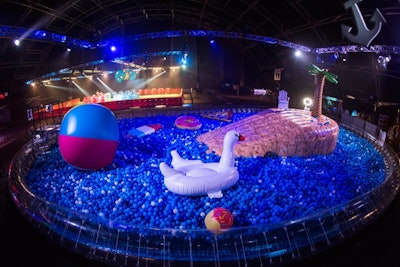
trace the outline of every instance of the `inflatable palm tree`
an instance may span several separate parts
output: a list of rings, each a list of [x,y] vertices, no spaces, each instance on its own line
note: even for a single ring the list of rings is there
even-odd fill
[[[313,64],[306,66],[308,67],[308,71],[310,74],[315,76],[315,82],[314,95],[313,104],[311,112],[311,115],[316,118],[320,118],[322,114],[322,103],[323,91],[325,83],[325,79],[332,83],[337,84],[338,84],[337,75],[331,73],[324,69],[321,69],[317,66]]]

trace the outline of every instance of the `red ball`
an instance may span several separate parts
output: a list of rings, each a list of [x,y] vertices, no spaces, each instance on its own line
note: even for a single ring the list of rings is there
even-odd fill
[[[222,233],[232,227],[234,220],[232,213],[228,210],[222,207],[217,207],[210,211],[206,216],[204,221],[207,229],[215,234],[219,234]]]

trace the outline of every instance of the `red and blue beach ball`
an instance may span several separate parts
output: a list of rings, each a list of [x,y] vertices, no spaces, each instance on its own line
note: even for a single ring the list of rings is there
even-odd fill
[[[113,162],[118,145],[119,136],[119,132],[117,120],[113,112],[104,106],[97,104],[92,103],[88,104],[82,104],[74,107],[66,113],[61,122],[59,136],[59,146],[62,157],[68,163],[78,169],[89,170],[93,170],[100,169],[107,166]]]

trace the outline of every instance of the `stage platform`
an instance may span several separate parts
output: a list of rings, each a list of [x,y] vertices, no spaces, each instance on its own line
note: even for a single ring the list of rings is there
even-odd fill
[[[166,90],[146,91],[145,90],[138,94],[137,98],[129,99],[109,99],[102,94],[97,96],[85,97],[82,100],[78,98],[67,101],[54,104],[48,104],[28,110],[28,118],[36,119],[45,119],[57,117],[61,117],[73,107],[80,104],[87,103],[95,103],[103,105],[113,111],[135,108],[152,108],[161,106],[165,107],[182,106],[184,102],[183,99],[183,88],[162,88]]]

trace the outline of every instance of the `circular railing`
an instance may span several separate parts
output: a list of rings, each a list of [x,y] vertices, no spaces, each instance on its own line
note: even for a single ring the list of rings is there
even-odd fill
[[[252,265],[260,267],[264,264],[281,265],[300,260],[329,248],[345,240],[369,225],[381,215],[393,200],[399,189],[399,159],[389,145],[380,143],[372,136],[345,125],[341,125],[371,142],[384,159],[385,179],[381,184],[369,192],[347,202],[299,219],[247,227],[234,227],[220,235],[212,235],[206,230],[168,229],[147,228],[142,226],[122,225],[93,216],[87,215],[50,202],[33,194],[25,180],[35,161],[40,157],[46,157],[48,152],[53,146],[57,146],[57,133],[52,133],[38,141],[31,141],[24,145],[15,156],[11,164],[9,174],[9,183],[11,196],[19,210],[36,229],[58,244],[82,255],[116,266],[127,266],[144,264],[154,266],[170,266],[171,262],[186,264],[186,266],[199,266],[211,264],[216,267],[225,264],[232,266]],[[148,110],[139,112],[135,110],[135,116],[147,116],[160,111]],[[130,110],[118,115],[122,117],[131,116]],[[178,108],[167,112],[181,112]]]

